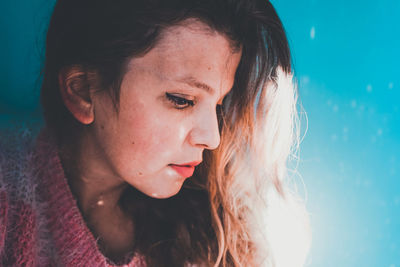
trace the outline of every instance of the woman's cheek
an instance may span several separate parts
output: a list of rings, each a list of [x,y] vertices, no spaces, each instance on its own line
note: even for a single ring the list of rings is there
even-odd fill
[[[179,145],[178,140],[176,129],[172,127],[168,124],[156,124],[151,131],[147,132],[142,137],[145,145],[143,148],[144,152],[153,156],[156,157],[159,155],[162,155],[169,152],[171,153],[179,149]]]

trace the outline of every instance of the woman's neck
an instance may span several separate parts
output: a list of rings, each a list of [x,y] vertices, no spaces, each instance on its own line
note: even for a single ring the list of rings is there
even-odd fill
[[[87,134],[82,134],[80,137],[60,145],[59,151],[60,159],[64,169],[69,184],[72,192],[77,199],[79,205],[84,215],[98,209],[115,209],[118,205],[119,200],[124,190],[127,188],[128,184],[114,173],[110,167],[103,153],[94,142]]]
[[[115,261],[119,258],[130,252],[133,247],[133,222],[132,217],[126,214],[121,208],[119,201],[124,191],[129,185],[110,171],[107,163],[91,141],[83,137],[80,142],[75,142],[60,146],[59,151],[60,159],[64,169],[71,191],[77,200],[79,208],[86,223],[97,240],[98,237],[100,248],[104,255]]]

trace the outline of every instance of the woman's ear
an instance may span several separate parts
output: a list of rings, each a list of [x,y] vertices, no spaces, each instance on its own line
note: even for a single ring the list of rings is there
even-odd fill
[[[94,108],[92,98],[91,90],[91,86],[88,79],[88,74],[79,66],[75,66],[67,68],[61,70],[58,77],[59,79],[59,87],[61,96],[65,106],[77,120],[83,124],[91,124],[94,120]]]

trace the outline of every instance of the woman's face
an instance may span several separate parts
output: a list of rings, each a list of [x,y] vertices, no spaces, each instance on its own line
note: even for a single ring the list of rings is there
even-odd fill
[[[110,174],[123,180],[147,195],[157,198],[166,198],[177,194],[186,178],[178,173],[170,164],[182,164],[195,161],[201,161],[204,149],[212,150],[218,147],[220,140],[216,109],[233,86],[236,69],[242,53],[233,53],[229,42],[224,36],[210,31],[204,23],[188,20],[185,26],[175,26],[166,30],[158,44],[144,56],[132,59],[121,86],[119,110],[117,114],[108,95],[100,92],[94,99],[94,111],[95,117],[91,132],[99,150],[98,154],[106,164]]]

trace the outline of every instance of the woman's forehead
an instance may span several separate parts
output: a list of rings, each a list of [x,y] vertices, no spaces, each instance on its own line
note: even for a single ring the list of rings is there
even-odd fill
[[[129,70],[138,70],[152,75],[161,80],[183,82],[189,85],[194,86],[209,92],[222,90],[223,92],[232,87],[236,69],[241,57],[241,53],[233,53],[229,42],[226,37],[216,32],[212,33],[202,30],[206,25],[200,22],[194,21],[196,25],[182,26],[176,26],[172,29],[164,34],[162,39],[157,43],[153,49],[143,56],[132,59],[129,65]]]

